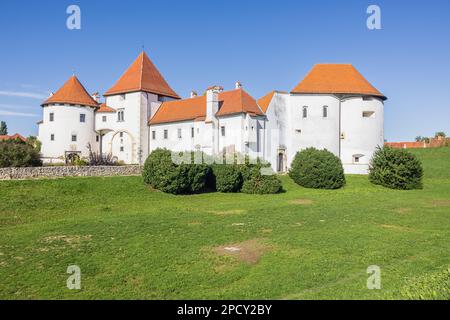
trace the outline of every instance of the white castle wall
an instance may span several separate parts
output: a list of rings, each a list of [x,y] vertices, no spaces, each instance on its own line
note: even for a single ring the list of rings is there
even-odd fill
[[[103,136],[103,153],[111,153],[121,161],[132,164],[143,163],[148,155],[148,118],[150,102],[157,101],[157,95],[149,94],[142,92],[134,92],[132,93],[121,94],[106,97],[106,105],[116,110],[115,114],[105,113],[98,113],[96,117],[97,129],[107,129],[112,130]],[[124,121],[119,121],[118,113],[122,109],[124,113]],[[102,115],[107,115],[108,121],[106,124],[101,122]]]
[[[341,142],[341,159],[346,173],[361,174],[366,174],[367,172],[370,160],[374,152],[378,146],[382,147],[384,143],[384,106],[383,101],[377,98],[370,98],[366,100],[361,97],[347,98],[342,102],[341,109],[342,116],[341,121],[341,128],[343,135]],[[357,164],[354,160],[354,155],[363,155]],[[374,112],[370,117],[364,117],[362,112]]]
[[[82,157],[88,157],[88,144],[90,143],[93,148],[97,148],[96,138],[96,134],[94,130],[94,108],[76,105],[48,105],[43,107],[43,121],[39,126],[39,139],[42,143],[41,152],[44,156],[44,161],[53,161],[59,159],[64,160],[65,152],[70,151],[80,151]],[[85,123],[80,122],[80,114],[85,114]],[[54,121],[50,122],[50,113],[54,113]],[[77,142],[72,141],[72,135],[77,135]],[[54,141],[51,141],[51,134],[54,134]]]

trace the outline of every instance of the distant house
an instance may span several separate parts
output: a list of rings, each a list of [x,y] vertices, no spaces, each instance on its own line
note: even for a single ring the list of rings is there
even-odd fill
[[[385,145],[394,148],[412,149],[415,148],[432,148],[441,147],[446,145],[450,145],[450,138],[446,138],[439,136],[440,137],[432,138],[428,141],[430,142],[421,141],[417,142],[386,142]]]
[[[14,140],[18,139],[23,141],[24,142],[28,141],[21,135],[17,133],[13,135],[0,135],[0,141],[13,140]]]

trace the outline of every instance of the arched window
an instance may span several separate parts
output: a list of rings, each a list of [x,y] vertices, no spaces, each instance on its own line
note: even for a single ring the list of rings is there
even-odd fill
[[[306,106],[304,106],[302,110],[302,116],[303,118],[307,118],[308,111],[308,107]]]
[[[328,116],[328,106],[323,106],[323,118],[327,118]]]

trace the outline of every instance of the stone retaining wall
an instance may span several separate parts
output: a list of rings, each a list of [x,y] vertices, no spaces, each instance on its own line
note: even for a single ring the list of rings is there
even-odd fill
[[[33,167],[28,167],[0,168],[0,180],[32,179],[39,178],[56,178],[63,177],[86,176],[134,176],[141,175],[143,167],[138,165],[127,165],[125,166],[55,166]]]

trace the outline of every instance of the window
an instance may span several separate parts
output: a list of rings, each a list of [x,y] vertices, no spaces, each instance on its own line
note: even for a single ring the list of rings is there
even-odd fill
[[[103,122],[107,122],[107,116],[102,116],[102,120]]]
[[[96,142],[99,142],[99,137],[100,136],[96,135]]]
[[[374,111],[363,111],[362,116],[365,118],[373,118],[375,113]]]
[[[124,147],[122,145],[120,148],[120,152],[123,152],[124,151]]]
[[[126,94],[121,94],[121,96],[120,94],[121,100],[126,100]]]
[[[365,156],[362,154],[354,154],[353,157],[353,163],[356,164],[360,163],[360,159]]]
[[[168,139],[168,130],[166,130],[168,129],[164,130],[164,139]]]
[[[323,118],[327,118],[328,116],[328,106],[323,106]]]
[[[182,129],[180,128],[179,127],[177,131],[178,139],[182,139]]]
[[[308,113],[307,110],[308,112],[308,107],[306,106],[304,106],[302,110],[302,116],[303,118],[307,118]]]
[[[120,138],[123,138],[123,132],[120,132],[119,134]]]
[[[124,110],[122,109],[117,111],[119,112],[117,113],[118,117],[117,121],[119,122],[123,122],[124,120]]]
[[[191,130],[191,138],[194,138],[195,132],[194,127],[192,127]]]
[[[225,128],[225,126],[221,126],[221,135],[224,137],[226,133]]]
[[[49,121],[52,122],[54,121],[54,113],[50,113],[49,116]]]
[[[80,123],[85,123],[86,117],[86,115],[84,114],[80,114]]]
[[[156,131],[152,131],[152,140],[155,140],[156,138]]]
[[[77,140],[77,135],[72,135],[71,137],[71,141],[74,142],[78,141]]]
[[[55,140],[55,135],[53,134],[50,135],[50,140],[53,141]]]

